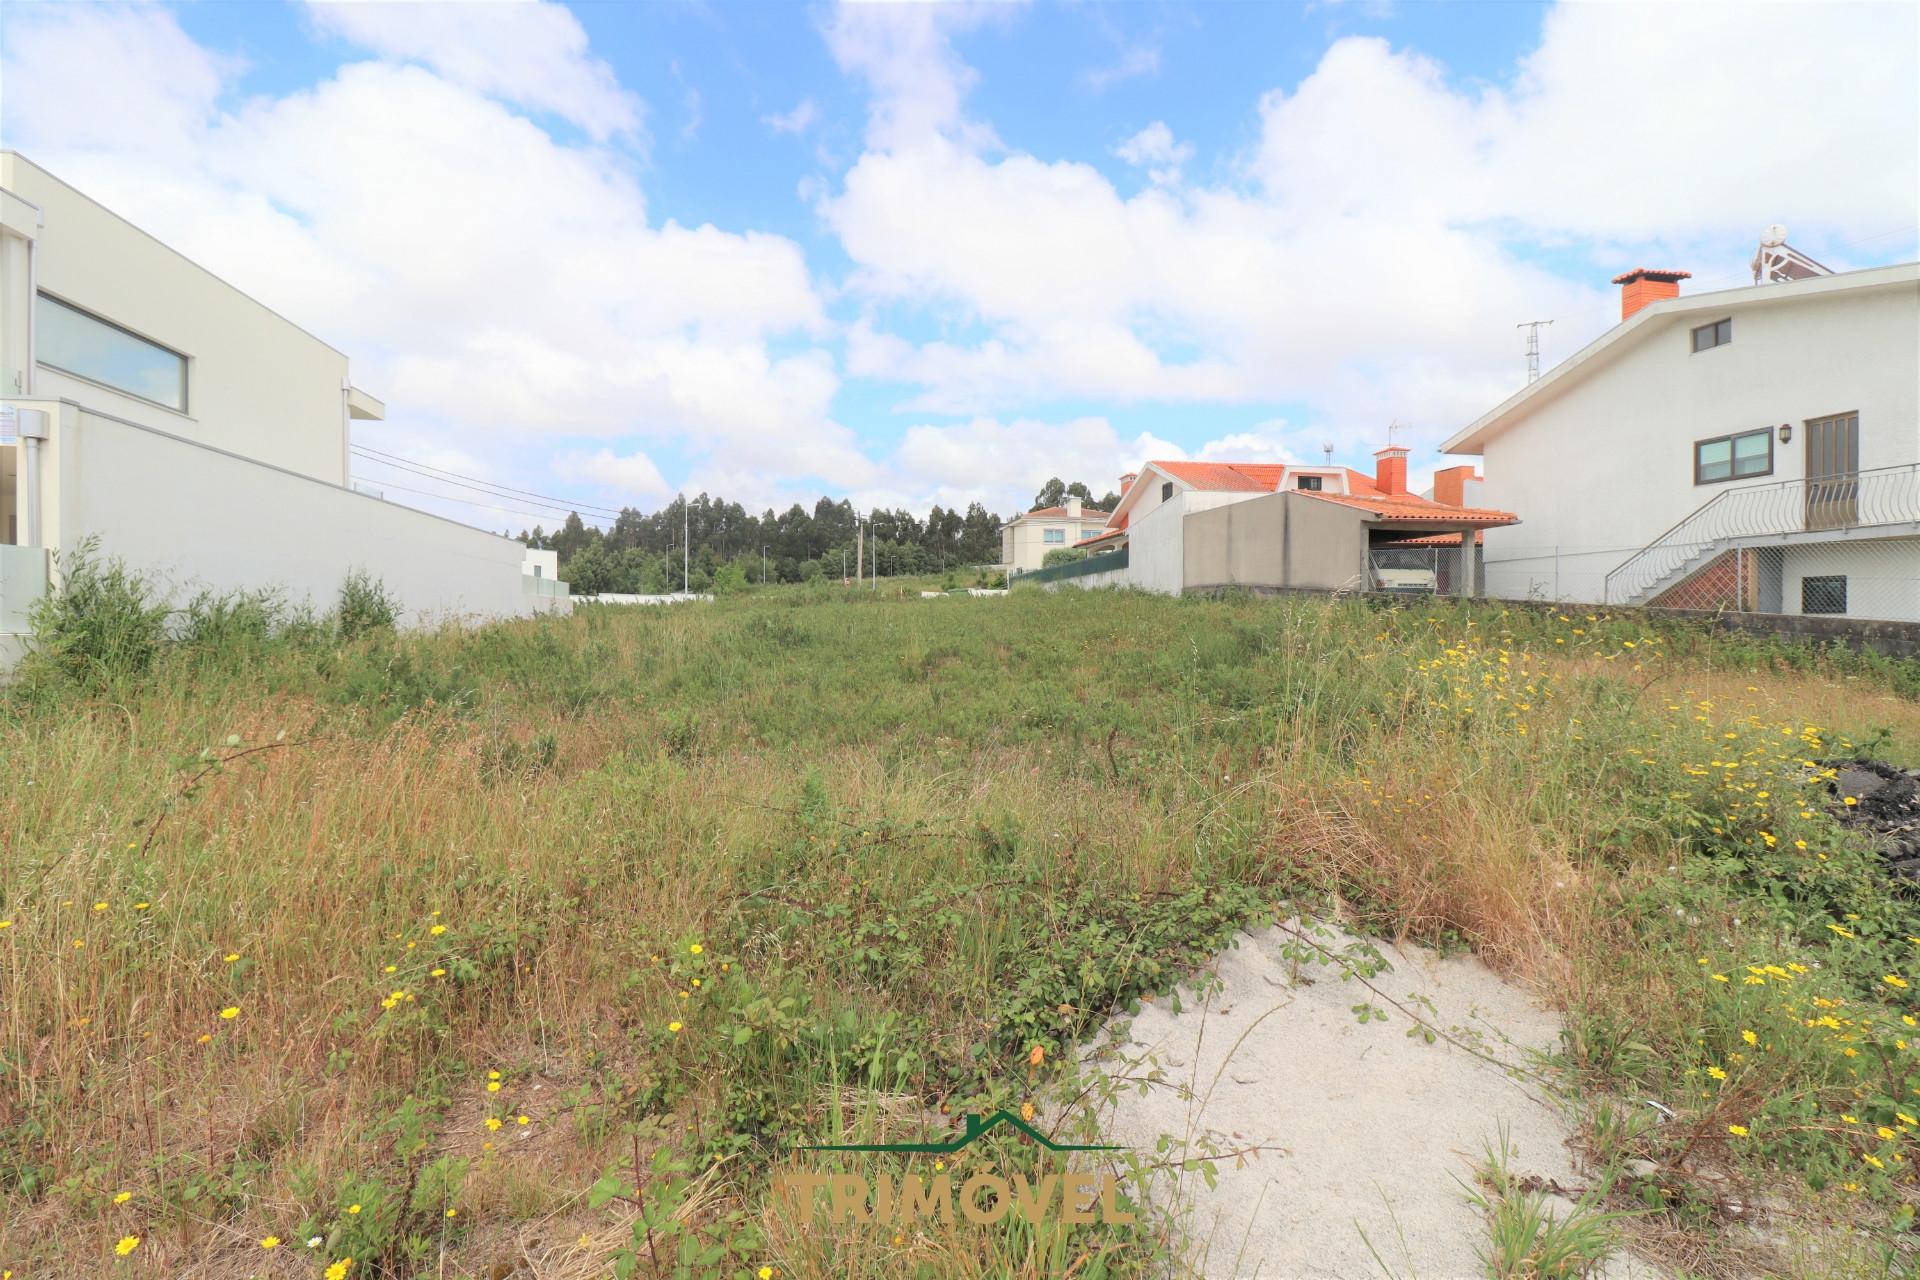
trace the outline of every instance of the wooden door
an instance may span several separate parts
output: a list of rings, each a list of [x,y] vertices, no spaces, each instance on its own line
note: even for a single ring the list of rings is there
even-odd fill
[[[1859,421],[1857,412],[1807,421],[1805,425],[1806,527],[1811,530],[1847,527],[1858,523],[1859,475]]]

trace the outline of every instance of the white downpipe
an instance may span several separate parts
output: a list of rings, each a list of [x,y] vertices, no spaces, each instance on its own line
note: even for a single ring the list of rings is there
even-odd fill
[[[17,429],[22,448],[22,462],[19,483],[23,491],[24,546],[43,546],[41,523],[41,447],[48,434],[48,414],[42,410],[22,408],[17,413]]]
[[[28,289],[26,326],[27,338],[25,395],[30,398],[34,396],[37,365],[37,239],[30,239],[27,244],[27,278]]]

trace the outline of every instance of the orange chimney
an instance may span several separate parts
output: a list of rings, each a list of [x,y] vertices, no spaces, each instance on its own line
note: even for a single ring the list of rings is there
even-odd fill
[[[1122,475],[1119,480],[1119,496],[1124,497],[1137,477],[1137,472],[1129,472]]]
[[[1636,268],[1631,271],[1615,277],[1612,282],[1623,286],[1621,294],[1621,317],[1623,321],[1651,303],[1679,296],[1679,281],[1690,277],[1690,272]]]
[[[1434,475],[1433,500],[1439,504],[1455,507],[1465,507],[1465,488],[1467,481],[1478,478],[1472,465],[1466,464],[1439,470]]]
[[[1375,455],[1377,460],[1375,484],[1382,494],[1389,496],[1402,496],[1407,494],[1407,461],[1410,450],[1404,446],[1390,445],[1377,451]]]

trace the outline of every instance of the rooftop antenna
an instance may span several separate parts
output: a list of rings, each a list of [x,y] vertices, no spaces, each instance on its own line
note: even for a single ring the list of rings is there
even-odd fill
[[[1387,447],[1391,448],[1396,446],[1395,437],[1395,433],[1404,429],[1404,425],[1399,423],[1396,416],[1389,424],[1387,428]]]
[[[1335,445],[1331,442],[1327,442],[1322,444],[1322,448],[1326,466],[1331,467],[1333,464],[1333,456]]]
[[[1515,327],[1527,330],[1526,352],[1527,370],[1527,381],[1530,385],[1540,377],[1539,333],[1540,326],[1553,324],[1553,319],[1523,322]]]

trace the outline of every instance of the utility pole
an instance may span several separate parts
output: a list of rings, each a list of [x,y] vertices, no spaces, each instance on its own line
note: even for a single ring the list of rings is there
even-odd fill
[[[767,585],[767,547],[763,545],[762,551],[763,559],[763,586]]]
[[[688,504],[683,493],[681,497],[683,509],[683,594],[690,594],[690,517]]]
[[[1527,330],[1526,352],[1527,370],[1527,380],[1530,385],[1540,377],[1539,329],[1542,325],[1552,325],[1553,319],[1526,322],[1516,325],[1516,328]]]
[[[854,585],[858,585],[865,575],[864,564],[864,526],[860,518],[856,515],[856,548]]]

